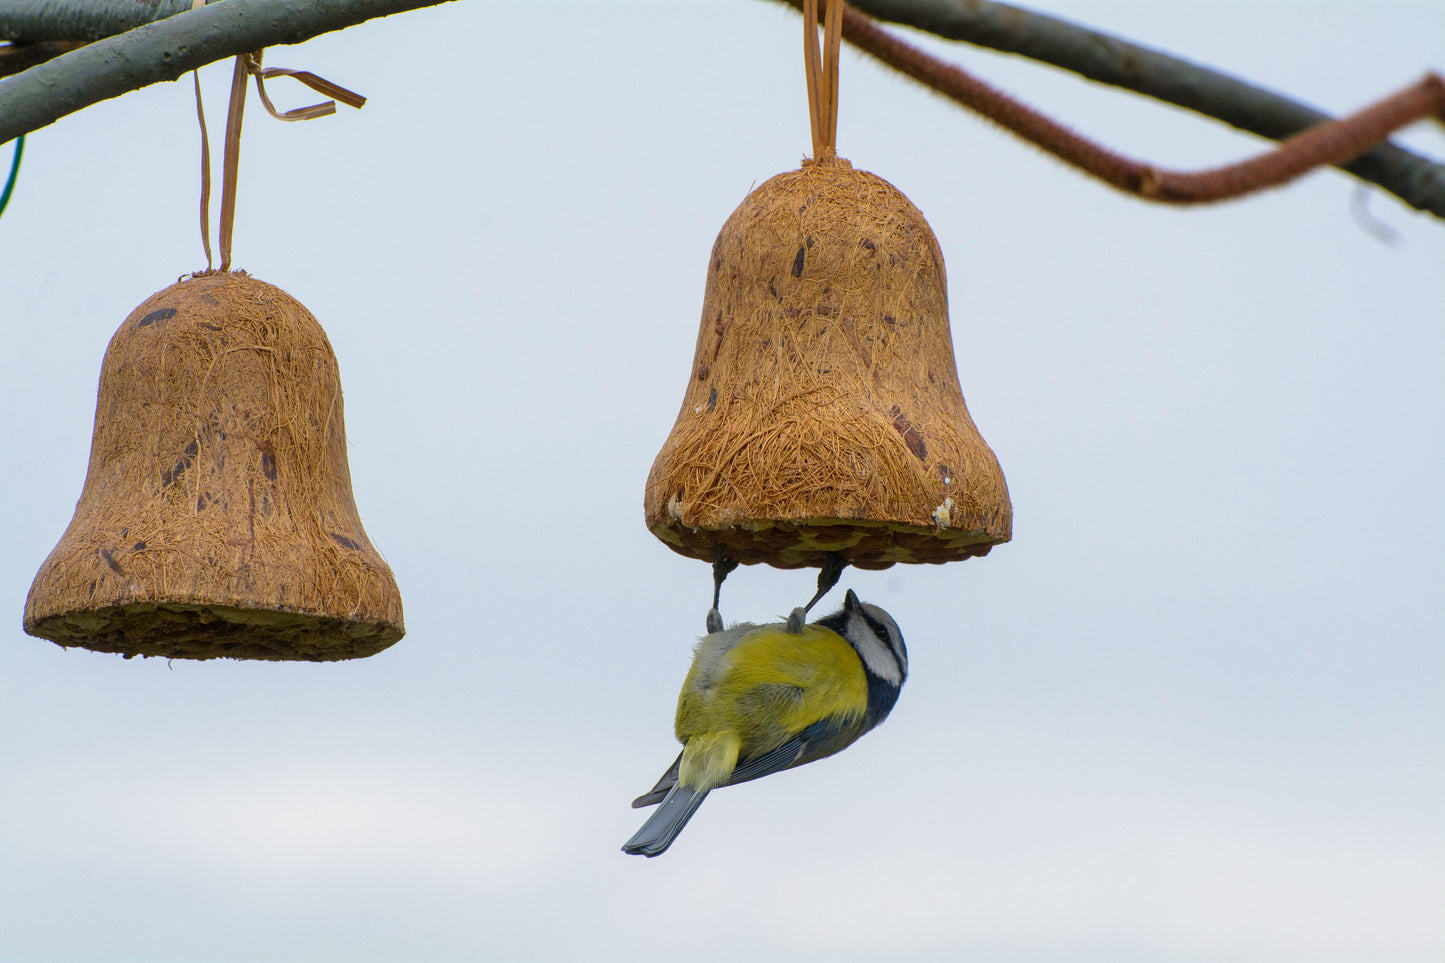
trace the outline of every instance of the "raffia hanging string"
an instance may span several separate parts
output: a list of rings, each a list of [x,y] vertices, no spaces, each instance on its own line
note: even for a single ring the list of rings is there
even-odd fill
[[[367,98],[309,72],[284,68],[262,68],[263,50],[236,57],[232,81],[223,154],[222,198],[218,241],[221,257],[220,272],[230,271],[240,144],[247,76],[255,76],[258,93],[270,116],[283,121],[309,120],[335,113],[336,99],[358,110],[365,104]],[[278,76],[290,77],[334,99],[315,105],[280,112],[275,108],[266,91],[263,80]],[[201,95],[198,71],[195,77],[197,110],[202,136],[202,170],[200,215],[204,250],[207,258],[206,274],[212,272],[212,253],[209,239],[210,151]],[[205,0],[195,0],[194,6],[202,6]]]
[[[335,101],[339,100],[353,108],[360,109],[366,103],[366,97],[335,84],[310,72],[285,68],[261,68],[263,50],[246,56],[248,72],[256,78],[256,86],[263,104],[273,118],[284,121],[310,120],[335,113]],[[265,90],[264,80],[279,76],[290,77],[333,99],[316,105],[279,112],[274,107]]]
[[[237,56],[234,67],[223,154],[223,172],[221,208],[218,239],[221,259],[220,269],[222,273],[230,271],[232,236],[233,232],[241,131],[244,107],[247,71],[244,56]]]
[[[838,74],[843,4],[842,0],[826,0],[823,50],[819,49],[818,26],[818,0],[804,0],[804,55],[814,158],[819,159],[835,153],[838,106]]]
[[[209,203],[211,179],[211,164],[208,135],[199,80],[199,70],[194,70],[193,74],[198,118],[201,130],[201,162],[202,166],[201,181],[200,225],[204,251],[206,255],[208,272],[212,270],[212,252],[209,237]],[[193,0],[192,10],[205,6],[205,0]]]
[[[197,113],[201,131],[201,179],[200,226],[207,263],[206,269],[209,273],[213,267],[212,251],[209,236],[209,203],[211,184],[211,163],[208,134],[204,112],[198,71],[193,71],[195,90]]]

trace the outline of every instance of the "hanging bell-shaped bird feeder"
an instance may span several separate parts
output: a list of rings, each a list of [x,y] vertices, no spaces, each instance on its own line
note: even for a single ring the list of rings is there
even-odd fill
[[[103,360],[88,476],[71,524],[36,576],[25,605],[24,630],[64,645],[125,654],[187,658],[334,660],[370,655],[394,643],[404,634],[400,596],[392,572],[367,538],[353,502],[337,363],[324,331],[307,309],[279,288],[237,272],[203,274],[174,284],[143,302],[116,331]]]
[[[950,333],[943,255],[922,213],[893,185],[838,158],[831,147],[836,120],[837,28],[832,23],[825,70],[810,85],[816,155],[799,169],[773,177],[749,194],[724,225],[712,250],[694,360],[679,417],[652,468],[644,496],[649,529],[678,553],[709,561],[763,562],[786,569],[838,561],[876,570],[900,562],[945,562],[980,555],[1011,536],[1011,507],[1003,473],[968,413],[960,386]],[[817,45],[816,18],[806,28]]]
[[[229,271],[242,113],[248,76],[294,75],[358,108],[365,99],[308,73],[260,68],[260,53],[236,60],[227,128],[220,228],[221,270],[209,270],[209,171],[202,176],[202,225],[208,268],[155,294],[135,309],[115,333],[103,360],[88,474],[70,525],[35,577],[25,605],[24,630],[60,644],[131,656],[326,661],[368,656],[395,643],[404,633],[401,599],[392,572],[366,536],[353,500],[337,361],[323,330],[308,310],[286,292],[239,271]],[[276,116],[303,120],[335,111],[330,102]],[[202,113],[203,171],[209,158]]]

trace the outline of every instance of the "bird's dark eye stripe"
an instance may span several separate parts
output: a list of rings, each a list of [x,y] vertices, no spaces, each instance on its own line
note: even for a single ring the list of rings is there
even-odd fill
[[[893,653],[896,659],[898,656],[898,646],[889,627],[864,611],[862,615],[869,627],[874,633]]]

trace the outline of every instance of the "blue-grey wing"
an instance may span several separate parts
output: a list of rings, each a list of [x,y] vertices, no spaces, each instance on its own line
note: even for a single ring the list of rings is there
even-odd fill
[[[800,737],[794,737],[771,751],[748,760],[739,761],[725,785],[731,785],[748,781],[786,769],[796,764],[799,756],[804,751],[804,745]]]
[[[829,718],[814,723],[783,744],[759,756],[739,761],[726,785],[731,785],[752,780],[830,755],[842,749],[856,739],[860,728],[856,720]]]

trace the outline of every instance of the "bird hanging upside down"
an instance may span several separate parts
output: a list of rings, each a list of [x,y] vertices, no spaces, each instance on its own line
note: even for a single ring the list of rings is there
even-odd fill
[[[666,850],[712,789],[747,781],[825,757],[843,749],[887,718],[907,676],[907,650],[896,622],[882,608],[861,602],[850,589],[841,610],[804,626],[801,608],[787,622],[759,625],[743,622],[701,638],[679,697],[674,730],[685,749],[652,790],[634,801],[633,808],[661,805],[623,848],[624,853],[657,856]]]

